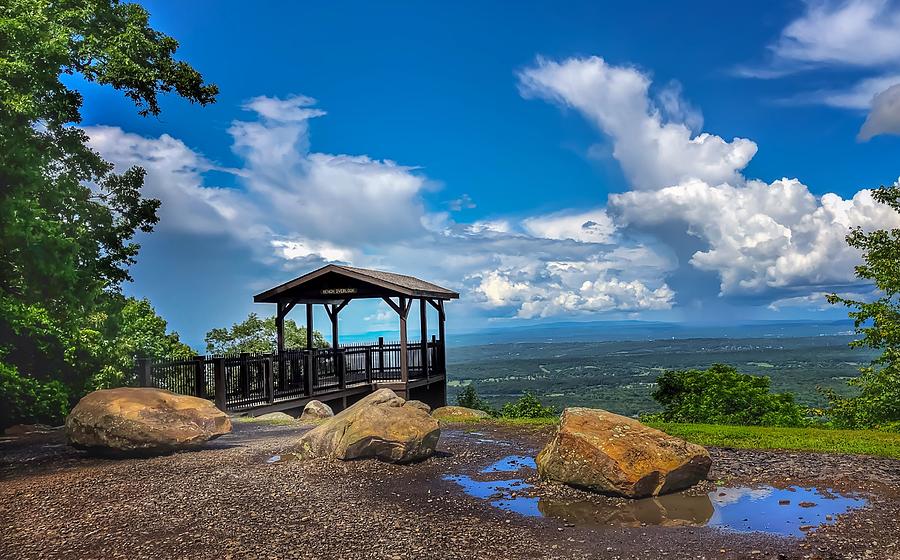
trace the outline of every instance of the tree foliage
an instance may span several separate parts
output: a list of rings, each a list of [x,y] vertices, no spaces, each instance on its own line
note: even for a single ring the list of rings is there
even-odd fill
[[[274,317],[261,318],[255,313],[250,313],[244,321],[234,324],[229,328],[216,328],[209,331],[205,338],[207,352],[216,355],[245,352],[250,353],[268,353],[276,351],[277,345],[276,325]],[[285,349],[307,348],[307,331],[305,327],[300,327],[292,320],[287,319],[284,323]],[[320,331],[313,331],[313,347],[322,348],[329,346]]]
[[[743,425],[779,426],[786,427],[806,425],[804,408],[794,402],[794,396],[789,393],[778,394],[770,392],[770,378],[739,373],[734,367],[722,364],[713,364],[708,370],[669,370],[659,376],[653,398],[665,407],[658,419],[668,422]]]
[[[66,76],[113,87],[134,102],[140,114],[158,115],[160,111],[159,94],[173,92],[192,102],[206,104],[215,100],[216,86],[205,84],[197,70],[173,58],[178,42],[148,26],[149,15],[142,6],[110,0],[8,0],[0,4],[0,284],[0,360],[5,370],[47,386],[57,380],[75,399],[88,389],[99,369],[108,366],[109,346],[118,336],[111,327],[127,321],[113,316],[125,306],[120,291],[140,247],[132,240],[137,231],[149,232],[157,221],[158,201],[141,197],[144,171],[134,167],[119,173],[88,146],[86,133],[76,126],[81,120],[82,95],[70,86],[78,82]]]
[[[463,387],[457,396],[457,405],[463,407],[486,412],[492,416],[496,416],[500,413],[496,409],[478,395],[474,385],[470,383]]]
[[[900,423],[900,229],[865,231],[858,226],[847,237],[848,244],[862,252],[863,263],[855,268],[856,276],[873,283],[881,297],[869,302],[853,300],[832,294],[827,299],[832,303],[842,303],[850,308],[849,316],[854,320],[856,332],[863,336],[850,344],[854,347],[865,347],[882,350],[882,354],[867,367],[861,368],[860,376],[851,380],[850,385],[859,389],[859,395],[845,398],[832,391],[826,391],[831,404],[830,414],[833,422],[837,427],[866,428]],[[882,187],[873,191],[873,198],[900,213],[900,186]]]
[[[515,401],[505,403],[500,410],[499,415],[504,418],[526,418],[530,419],[543,418],[549,418],[559,415],[558,411],[553,407],[543,405],[537,397],[532,393],[526,390],[520,398]]]

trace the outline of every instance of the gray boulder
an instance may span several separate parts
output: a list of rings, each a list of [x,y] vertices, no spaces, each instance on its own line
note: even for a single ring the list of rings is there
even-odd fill
[[[316,421],[332,417],[334,416],[334,412],[330,406],[318,400],[312,400],[305,406],[300,417],[300,421]]]

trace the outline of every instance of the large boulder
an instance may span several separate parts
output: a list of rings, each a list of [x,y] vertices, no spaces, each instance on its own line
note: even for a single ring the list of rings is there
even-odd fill
[[[330,406],[318,400],[312,400],[306,404],[299,419],[305,422],[312,421],[316,421],[332,417],[334,416],[334,412]]]
[[[487,412],[480,410],[458,406],[444,406],[436,409],[432,412],[432,417],[439,419],[464,420],[476,420],[491,417]]]
[[[389,389],[380,389],[324,422],[301,437],[295,453],[302,458],[328,457],[344,460],[375,458],[392,463],[406,463],[423,459],[433,454],[440,435],[439,423],[417,406],[404,406],[406,401]]]
[[[536,458],[538,471],[543,478],[604,494],[632,498],[655,496],[687,488],[706,478],[711,466],[710,454],[703,447],[689,443],[642,424],[635,420],[599,409],[567,408],[563,412],[557,433]]]
[[[210,401],[196,397],[180,395],[164,390],[151,388],[117,388],[92,392],[81,399],[66,419],[66,434],[71,444],[78,448],[111,455],[144,455],[161,454],[196,446],[231,431],[231,423],[227,415],[217,409]]]
[[[412,407],[417,408],[423,411],[427,414],[431,414],[431,407],[427,403],[417,400],[407,400],[403,406],[408,407]]]

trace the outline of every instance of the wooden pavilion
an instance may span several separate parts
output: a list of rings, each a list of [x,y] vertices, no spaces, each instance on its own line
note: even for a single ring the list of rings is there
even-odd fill
[[[276,303],[277,347],[279,355],[286,351],[284,343],[284,320],[298,303],[306,306],[306,349],[313,349],[314,305],[322,304],[331,322],[332,352],[344,352],[342,369],[353,368],[352,360],[347,360],[347,355],[358,354],[361,348],[369,355],[370,368],[375,366],[377,373],[372,372],[370,379],[383,378],[374,385],[381,387],[388,386],[405,398],[417,398],[438,407],[446,403],[445,301],[460,298],[458,293],[415,277],[395,273],[331,264],[263,292],[254,297],[254,303]],[[339,314],[353,299],[382,299],[398,315],[399,337],[394,361],[382,339],[378,344],[341,346],[339,335]],[[421,339],[413,343],[408,340],[408,317],[414,301],[418,301]],[[438,318],[437,335],[428,340],[427,306],[436,309]],[[384,379],[386,371],[396,370],[398,379]]]
[[[277,347],[276,352],[257,354],[247,353],[163,360],[142,358],[136,360],[136,373],[139,385],[157,387],[213,400],[222,411],[254,415],[283,411],[298,413],[311,399],[322,400],[338,411],[378,388],[390,388],[405,398],[422,400],[433,407],[446,405],[445,302],[459,297],[458,293],[411,276],[339,265],[328,265],[254,296],[255,303],[276,303]],[[376,343],[342,345],[339,338],[338,315],[353,299],[382,299],[397,313],[399,321],[399,342],[386,342],[381,337]],[[285,348],[284,319],[299,304],[305,304],[307,335],[306,348]],[[331,323],[332,346],[324,348],[314,348],[314,305],[323,305]],[[414,300],[419,302],[421,340],[408,341],[407,322]],[[428,338],[427,309],[429,305],[438,312],[438,334]]]

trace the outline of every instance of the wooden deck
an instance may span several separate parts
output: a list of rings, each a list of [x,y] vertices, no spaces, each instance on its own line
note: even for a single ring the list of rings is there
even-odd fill
[[[439,405],[446,389],[446,373],[442,342],[433,338],[429,341],[412,343],[407,346],[406,364],[402,364],[400,344],[380,341],[375,344],[350,345],[336,349],[291,350],[268,354],[242,354],[219,356],[199,356],[185,360],[138,360],[138,376],[140,385],[167,389],[177,393],[197,396],[213,400],[222,411],[254,415],[300,408],[313,399],[337,403],[338,410],[360,396],[383,387],[389,387],[408,399],[419,388],[435,387],[431,399]]]

